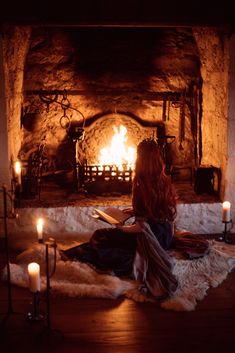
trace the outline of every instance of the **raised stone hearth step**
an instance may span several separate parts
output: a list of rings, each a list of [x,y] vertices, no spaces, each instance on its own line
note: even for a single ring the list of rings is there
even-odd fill
[[[27,208],[21,208],[17,210],[18,214],[18,219],[8,219],[8,224],[10,243],[18,247],[26,242],[37,242],[36,220],[41,216],[44,220],[44,231],[43,235],[45,238],[52,237],[59,241],[66,241],[66,239],[72,239],[76,241],[83,241],[89,239],[93,231],[99,228],[109,227],[108,223],[92,218],[94,208],[104,209],[108,205],[94,205],[79,206],[79,205],[74,206]],[[195,234],[217,234],[222,233],[224,229],[224,225],[221,220],[221,214],[222,204],[218,202],[216,203],[206,203],[178,204],[177,209],[177,217],[175,223],[177,229],[182,230],[187,230]],[[114,207],[125,208],[129,205],[127,203],[122,205],[117,205]]]

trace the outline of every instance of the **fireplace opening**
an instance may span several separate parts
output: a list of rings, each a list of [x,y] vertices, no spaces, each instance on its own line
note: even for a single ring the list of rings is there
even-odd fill
[[[96,164],[88,164],[87,161],[81,166],[82,173],[82,177],[80,181],[83,186],[88,193],[92,193],[104,195],[105,194],[129,194],[131,191],[132,175],[134,167],[136,148],[128,144],[127,129],[124,125],[118,125],[120,126],[113,125],[113,129],[114,131],[108,144],[101,148]]]
[[[30,155],[29,160],[22,160],[24,164],[22,182],[23,187],[18,197],[22,199],[20,204],[25,205],[39,202],[46,203],[54,197],[60,195],[57,201],[61,203],[64,195],[72,202],[81,201],[81,196],[87,199],[94,197],[110,197],[116,202],[113,198],[127,196],[126,200],[130,202],[136,150],[138,143],[145,138],[151,138],[156,140],[161,150],[166,166],[166,170],[175,186],[180,202],[199,202],[203,200],[212,201],[218,200],[221,176],[219,168],[209,167],[197,167],[195,160],[188,164],[177,165],[177,156],[174,152],[177,147],[175,135],[168,135],[163,121],[153,122],[144,122],[133,114],[120,112],[107,112],[94,117],[86,124],[69,124],[67,128],[67,137],[65,145],[66,161],[71,160],[69,168],[57,170],[53,162],[47,154],[45,145],[40,145],[38,150]],[[173,106],[178,106],[174,100]]]

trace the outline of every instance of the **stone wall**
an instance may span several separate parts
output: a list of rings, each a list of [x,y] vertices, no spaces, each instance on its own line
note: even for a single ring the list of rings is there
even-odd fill
[[[200,54],[201,61],[202,89],[202,125],[201,129],[202,133],[202,159],[201,161],[203,165],[212,165],[221,169],[222,173],[221,192],[222,198],[225,190],[225,176],[227,164],[227,160],[228,152],[227,148],[228,112],[228,79],[229,57],[228,44],[229,42],[228,33],[214,28],[198,28],[193,31],[198,47]]]
[[[18,27],[8,25],[4,27],[3,34],[3,53],[4,61],[3,61],[5,80],[5,92],[8,132],[8,141],[11,157],[14,162],[17,159],[18,153],[21,147],[23,137],[23,133],[21,129],[21,111],[23,99],[23,86],[25,62],[29,44],[30,32],[30,28],[22,26]]]

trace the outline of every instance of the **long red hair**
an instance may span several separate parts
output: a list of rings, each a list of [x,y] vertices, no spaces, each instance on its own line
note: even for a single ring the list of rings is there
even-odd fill
[[[176,213],[176,195],[169,176],[165,172],[165,164],[158,144],[153,139],[144,139],[137,147],[137,155],[132,187],[132,204],[135,215],[147,218],[148,219],[163,221],[169,220],[170,221],[174,220]]]

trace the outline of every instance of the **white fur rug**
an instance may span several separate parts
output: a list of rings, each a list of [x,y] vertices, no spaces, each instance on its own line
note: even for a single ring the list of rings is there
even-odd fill
[[[210,253],[202,258],[194,260],[187,260],[178,258],[176,253],[172,252],[175,261],[174,272],[179,282],[179,288],[173,297],[167,299],[160,303],[162,308],[170,310],[181,311],[191,311],[195,309],[197,302],[201,300],[206,296],[207,292],[210,287],[216,287],[224,281],[229,273],[235,266],[235,245],[229,245],[221,243],[212,240]],[[138,302],[151,301],[155,301],[139,291],[140,284],[135,281],[127,279],[121,279],[115,276],[99,273],[86,264],[75,261],[69,261],[65,262],[60,259],[59,251],[57,254],[57,260],[56,271],[51,280],[51,294],[72,297],[106,298],[113,299],[123,296]],[[10,263],[11,275],[11,282],[16,285],[28,288],[28,280],[27,265],[31,262],[36,262],[40,264],[41,274],[41,289],[45,290],[46,286],[45,269],[45,246],[37,244],[31,248],[22,252],[17,258],[16,263]],[[49,256],[51,262],[53,258],[53,249],[50,249]],[[6,267],[1,277],[6,281]]]

